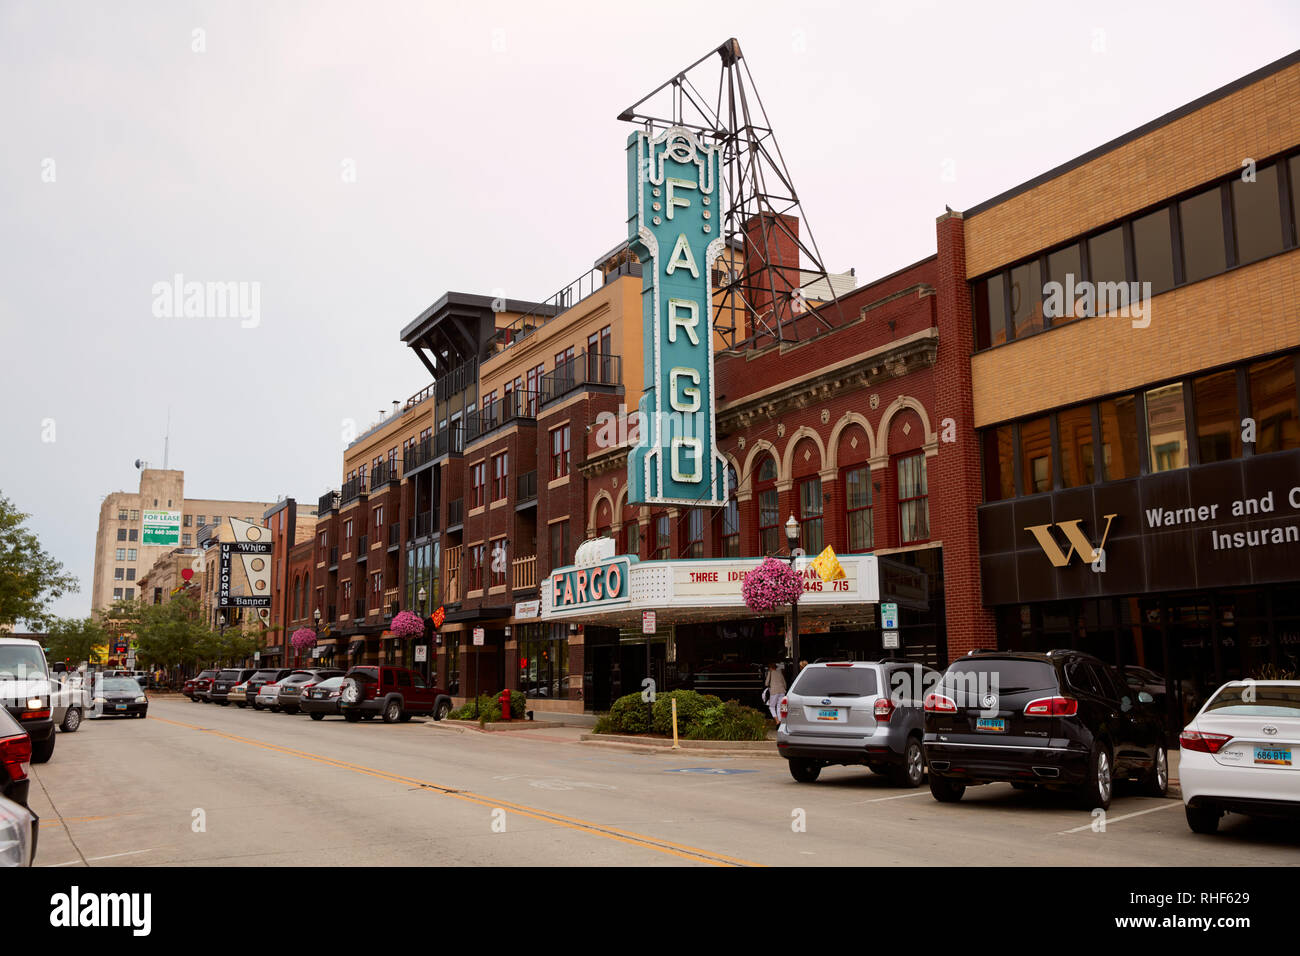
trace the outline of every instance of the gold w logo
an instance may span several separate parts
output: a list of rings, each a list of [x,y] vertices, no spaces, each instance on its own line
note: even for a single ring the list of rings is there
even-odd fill
[[[1033,534],[1054,567],[1064,567],[1068,565],[1076,551],[1089,563],[1097,561],[1106,542],[1112,521],[1118,514],[1105,515],[1106,524],[1100,544],[1095,548],[1080,528],[1082,518],[1058,523],[1070,545],[1069,552],[1063,552],[1050,530],[1054,526],[1050,524],[1028,526],[1025,530]]]

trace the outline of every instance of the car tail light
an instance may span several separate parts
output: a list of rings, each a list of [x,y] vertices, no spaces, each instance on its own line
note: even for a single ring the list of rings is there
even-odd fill
[[[779,705],[779,711],[780,719],[784,721],[788,718],[788,697],[783,696]]]
[[[51,710],[49,708],[36,710],[24,710],[20,716],[20,720],[37,720],[46,719],[51,716]]]
[[[923,707],[925,712],[938,713],[955,713],[957,708],[954,700],[944,695],[931,692],[925,697]]]
[[[31,741],[27,733],[0,739],[0,762],[5,768],[10,778],[16,781],[26,778],[26,770],[24,765],[30,762],[32,753]]]
[[[1031,700],[1024,709],[1024,716],[1073,716],[1077,714],[1078,708],[1078,700],[1070,698],[1058,696]]]
[[[1180,735],[1180,744],[1183,749],[1212,754],[1216,754],[1233,738],[1229,735],[1218,734],[1188,730],[1184,730]]]
[[[883,698],[876,699],[873,710],[875,719],[880,722],[889,722],[895,709],[895,704],[888,698]]]

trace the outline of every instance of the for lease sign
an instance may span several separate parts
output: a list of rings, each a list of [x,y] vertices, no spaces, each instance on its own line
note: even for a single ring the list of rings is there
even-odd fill
[[[182,515],[180,511],[160,510],[144,510],[142,514],[142,524],[141,543],[145,545],[179,546],[181,539],[181,529]]]

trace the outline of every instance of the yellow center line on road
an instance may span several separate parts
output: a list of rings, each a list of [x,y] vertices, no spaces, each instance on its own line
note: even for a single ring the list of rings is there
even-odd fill
[[[232,734],[151,715],[150,719],[175,726],[210,734],[229,740],[391,782],[432,790],[460,800],[493,809],[501,808],[523,816],[696,862],[703,862],[718,866],[762,866],[762,864],[709,851],[529,806],[493,799],[473,792],[401,774],[371,768],[338,759]]]

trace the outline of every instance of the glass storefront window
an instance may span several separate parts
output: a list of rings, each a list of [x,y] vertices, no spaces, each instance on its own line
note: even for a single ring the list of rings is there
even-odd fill
[[[983,349],[1002,344],[1007,340],[1007,333],[1005,309],[1004,277],[1001,272],[984,280],[974,283],[972,290],[972,303],[975,319],[976,349]]]
[[[1013,327],[1016,338],[1022,338],[1042,330],[1043,326],[1042,296],[1043,290],[1039,261],[1036,259],[1011,269],[1009,289]]]
[[[1255,181],[1246,183],[1239,178],[1232,180],[1232,196],[1238,264],[1250,263],[1283,251],[1282,219],[1276,165],[1257,169]]]
[[[537,625],[520,625],[517,630],[519,675],[518,688],[529,698],[552,699],[570,699],[573,695],[568,666],[569,650],[566,625]]]
[[[1057,428],[1061,466],[1061,484],[1065,489],[1094,483],[1095,477],[1092,425],[1092,409],[1090,404],[1060,412],[1057,416]]]
[[[1193,388],[1199,461],[1202,465],[1240,457],[1242,452],[1240,419],[1237,413],[1237,393],[1236,372],[1231,370],[1194,379]]]
[[[1222,211],[1222,196],[1220,187],[1215,187],[1179,202],[1184,266],[1184,281],[1190,283],[1221,273],[1226,267]]]
[[[1157,295],[1172,288],[1174,284],[1173,258],[1169,209],[1164,208],[1135,220],[1132,225],[1137,274],[1136,279],[1140,282],[1150,282],[1152,296]]]
[[[1140,464],[1138,451],[1136,405],[1135,400],[1131,395],[1099,402],[1101,428],[1102,456],[1105,479],[1109,481],[1137,477],[1140,473]]]
[[[1250,397],[1250,415],[1254,420],[1256,431],[1255,453],[1262,454],[1300,447],[1300,420],[1298,414],[1294,355],[1290,355],[1251,364],[1248,373]]]
[[[1146,414],[1150,471],[1154,473],[1185,467],[1187,463],[1186,418],[1183,399],[1183,387],[1181,382],[1146,391]]]
[[[985,500],[989,502],[1008,499],[1015,496],[1013,439],[1012,426],[1008,425],[987,430],[982,433]]]
[[[1052,490],[1053,485],[1050,428],[1049,417],[1043,417],[1019,424],[1022,476],[1025,494],[1033,494]]]

